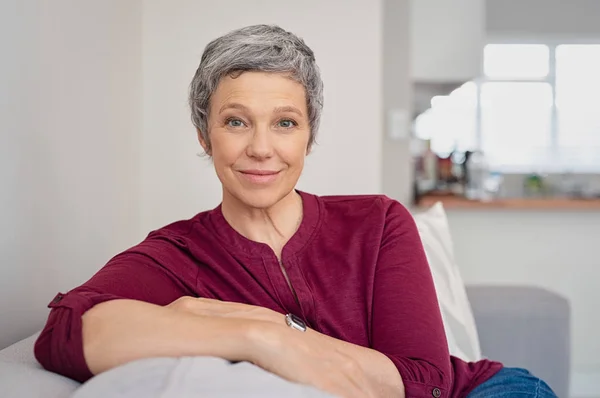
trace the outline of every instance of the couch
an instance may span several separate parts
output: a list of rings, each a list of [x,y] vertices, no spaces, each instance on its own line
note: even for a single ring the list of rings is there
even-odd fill
[[[568,397],[570,360],[570,306],[566,299],[557,294],[535,286],[521,286],[465,285],[454,256],[451,234],[446,215],[440,203],[414,216],[432,272],[451,354],[468,361],[488,358],[502,362],[505,366],[526,368],[549,384],[559,397]],[[189,396],[218,397],[315,397],[323,395],[315,391],[285,382],[249,364],[233,365],[216,358],[197,358],[191,362],[184,358],[156,366],[156,362],[138,365],[138,373],[147,374],[140,383],[155,384],[171,378],[183,367],[196,369],[191,378],[184,380],[195,389]],[[94,378],[83,386],[67,378],[45,371],[33,358],[33,346],[36,334],[0,351],[0,397],[7,398],[59,398],[73,395],[77,398],[92,398],[106,396],[133,397],[126,392],[136,388],[135,383],[121,388],[119,395],[113,390],[106,394],[106,387],[128,378],[118,368]],[[183,396],[163,393],[158,394],[143,394],[146,398]],[[203,377],[201,392],[193,383]],[[149,371],[156,375],[152,380],[147,377]],[[98,389],[91,388],[103,382],[104,386]]]
[[[477,326],[483,356],[502,361],[505,365],[524,367],[547,381],[559,397],[568,397],[570,354],[569,304],[565,298],[543,289],[529,286],[468,286],[467,290]],[[57,398],[68,397],[79,387],[79,383],[46,371],[37,363],[33,356],[33,345],[37,334],[0,351],[0,396],[4,398]]]

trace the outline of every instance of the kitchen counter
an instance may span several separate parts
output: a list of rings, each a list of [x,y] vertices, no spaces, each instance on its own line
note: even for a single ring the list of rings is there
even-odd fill
[[[422,197],[417,206],[419,208],[427,208],[439,201],[443,203],[445,209],[451,210],[454,209],[475,209],[503,209],[526,210],[596,210],[600,211],[600,199],[550,198],[508,198],[486,201],[469,200],[461,197],[445,195],[431,195]]]

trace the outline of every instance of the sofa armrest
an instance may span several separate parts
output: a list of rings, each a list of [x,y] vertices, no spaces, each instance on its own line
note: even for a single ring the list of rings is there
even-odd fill
[[[0,361],[0,396],[4,398],[63,398],[68,397],[81,385],[77,382],[62,376],[47,371],[41,368],[15,362],[6,362]]]
[[[36,334],[0,351],[0,397],[7,398],[60,398],[69,397],[77,389],[80,384],[75,381],[54,373],[49,372],[42,368],[40,364],[35,360],[33,353],[34,343],[38,334]]]
[[[33,348],[36,340],[39,335],[39,332],[31,336],[16,343],[1,350],[0,351],[0,362],[8,362],[19,363],[42,369],[41,365],[37,361],[34,356]]]
[[[564,297],[541,288],[526,286],[495,286],[473,285],[467,287],[467,292],[474,315],[483,355],[488,358],[502,362],[505,366],[525,368],[546,381],[554,390],[558,396],[568,396],[570,368],[570,305]]]

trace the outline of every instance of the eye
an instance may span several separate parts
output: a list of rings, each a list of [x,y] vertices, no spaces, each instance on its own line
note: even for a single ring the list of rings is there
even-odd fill
[[[226,122],[227,126],[235,128],[243,127],[244,126],[244,122],[237,118],[228,118]]]
[[[294,121],[290,119],[283,119],[278,122],[278,126],[283,128],[288,129],[297,126],[297,123]]]

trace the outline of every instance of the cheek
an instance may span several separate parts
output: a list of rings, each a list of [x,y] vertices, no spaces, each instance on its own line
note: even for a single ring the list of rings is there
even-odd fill
[[[227,167],[233,164],[240,156],[243,153],[244,149],[243,143],[238,142],[241,140],[229,139],[224,135],[220,134],[215,134],[212,138],[211,142],[213,162],[217,168]]]
[[[304,163],[304,159],[307,155],[307,149],[309,138],[309,133],[304,131],[300,134],[298,134],[293,137],[289,137],[281,142],[280,151],[281,155],[290,166],[302,166]]]
[[[306,155],[306,147],[296,145],[288,149],[285,153],[285,157],[289,165],[293,168],[297,168],[302,169]]]

